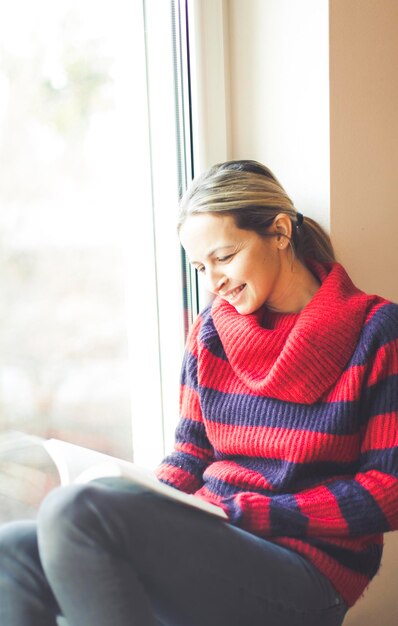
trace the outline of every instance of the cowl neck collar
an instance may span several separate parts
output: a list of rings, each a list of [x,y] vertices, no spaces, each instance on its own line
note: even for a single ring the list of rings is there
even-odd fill
[[[213,321],[229,362],[235,373],[256,395],[265,395],[285,401],[311,404],[318,400],[338,379],[353,353],[365,320],[367,311],[373,297],[367,295],[355,287],[343,267],[339,263],[323,264],[313,262],[307,265],[322,284],[312,299],[299,314],[284,314],[272,329],[265,327],[267,319],[263,309],[247,316],[239,314],[233,306],[219,297],[214,300],[211,311]]]

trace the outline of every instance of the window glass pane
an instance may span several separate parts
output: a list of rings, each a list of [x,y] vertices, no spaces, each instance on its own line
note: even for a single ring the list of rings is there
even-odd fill
[[[121,237],[126,207],[120,204],[121,173],[114,163],[115,155],[120,159],[122,118],[118,109],[119,90],[124,88],[118,80],[118,56],[124,53],[116,43],[121,24],[94,2],[28,2],[18,0],[1,8],[0,88],[2,93],[0,152],[2,175],[0,181],[0,234],[1,238],[0,291],[2,318],[0,330],[0,412],[2,428],[21,429],[46,435],[66,435],[127,455],[131,446],[129,412],[126,322],[124,312],[124,263]],[[112,434],[108,427],[110,415],[117,421]],[[125,2],[119,5],[126,14],[129,4]]]
[[[57,437],[151,465],[159,461],[164,451],[163,399],[167,399],[169,423],[177,421],[178,381],[183,338],[180,292],[179,251],[176,238],[166,247],[164,237],[174,230],[178,190],[175,107],[165,108],[166,99],[174,89],[171,2],[159,2],[169,17],[164,23],[164,41],[156,50],[151,87],[168,77],[163,89],[162,124],[170,132],[166,142],[154,126],[146,56],[150,45],[144,35],[144,13],[142,0],[117,0],[113,3],[99,3],[92,0],[17,0],[0,6],[0,308],[0,461],[10,474],[0,485],[0,493],[9,497],[20,477],[15,463],[40,466],[41,460],[29,458],[29,451],[22,446],[12,467],[5,452],[15,431],[46,437]],[[48,488],[40,469],[29,474],[33,493]],[[155,196],[158,208],[171,214],[164,228],[156,219]],[[162,297],[168,307],[158,305],[159,279],[164,285],[165,275],[169,283]],[[159,313],[163,307],[172,321],[168,325]],[[159,332],[164,327],[168,333],[162,342]],[[166,270],[160,278],[157,263]],[[174,384],[169,386],[167,376],[173,376]],[[14,515],[20,515],[19,502]],[[168,371],[162,378],[161,367]],[[148,20],[148,38],[152,27]]]

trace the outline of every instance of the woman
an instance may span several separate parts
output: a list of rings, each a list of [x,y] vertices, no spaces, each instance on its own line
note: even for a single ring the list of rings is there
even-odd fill
[[[37,523],[15,523],[3,527],[0,538],[0,623],[5,625],[54,626],[56,614],[63,614],[70,626],[130,625],[199,626],[336,626],[342,623],[346,609],[356,601],[378,569],[382,551],[382,533],[398,528],[398,385],[398,306],[376,296],[369,296],[355,288],[343,268],[335,262],[329,238],[315,222],[299,213],[269,169],[253,161],[236,161],[214,166],[195,182],[182,200],[179,229],[182,245],[216,297],[194,322],[187,344],[182,373],[181,412],[174,451],[156,471],[160,480],[222,506],[230,523],[153,495],[118,480],[55,490],[44,500]]]

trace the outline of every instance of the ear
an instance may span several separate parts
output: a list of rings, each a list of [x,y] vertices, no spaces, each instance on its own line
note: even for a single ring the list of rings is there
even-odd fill
[[[277,237],[277,240],[288,239],[286,240],[291,240],[292,236],[292,223],[290,218],[287,214],[281,213],[275,217],[273,224],[273,231],[280,235],[280,237]]]

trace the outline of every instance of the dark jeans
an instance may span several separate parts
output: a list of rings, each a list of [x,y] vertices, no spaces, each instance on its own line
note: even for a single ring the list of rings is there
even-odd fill
[[[224,521],[150,493],[119,478],[56,489],[45,499],[36,522],[15,522],[0,527],[0,626],[55,626],[58,613],[64,615],[69,626],[339,626],[343,620],[346,607],[328,581],[304,559],[294,553],[232,526]]]

